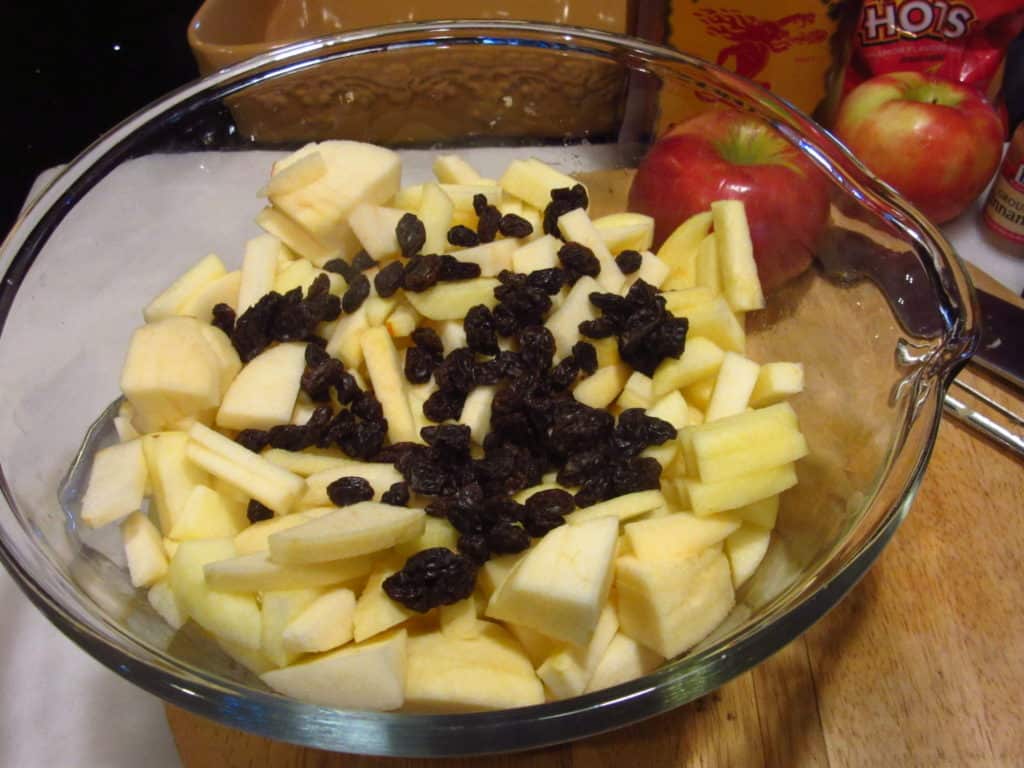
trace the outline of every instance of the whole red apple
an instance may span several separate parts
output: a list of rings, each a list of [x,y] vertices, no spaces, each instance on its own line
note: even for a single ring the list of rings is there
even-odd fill
[[[914,72],[897,72],[874,77],[854,88],[841,104],[834,131],[867,167],[903,194],[936,223],[948,221],[966,209],[981,193],[995,172],[1000,161],[1004,132],[998,113],[981,96],[970,89],[945,80]]]
[[[685,219],[709,208],[712,201],[737,198],[744,202],[762,286],[768,291],[804,271],[811,263],[816,241],[829,215],[828,183],[820,171],[770,125],[755,116],[732,109],[709,111],[673,127],[664,137],[656,142],[639,166],[630,191],[630,209],[653,216],[656,225],[655,240],[658,245]]]

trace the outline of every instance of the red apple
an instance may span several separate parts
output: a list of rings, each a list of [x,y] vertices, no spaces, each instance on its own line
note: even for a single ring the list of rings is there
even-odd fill
[[[898,190],[935,222],[941,223],[956,217],[979,196],[995,172],[1000,161],[1004,134],[1003,126],[997,111],[973,90],[945,80],[914,72],[897,72],[874,77],[854,88],[846,97],[841,105],[834,131],[867,167]]]
[[[768,124],[755,116],[730,109],[707,112],[676,126],[654,144],[638,168],[630,192],[630,209],[653,216],[656,223],[655,244],[662,242],[684,219],[709,208],[712,201],[737,198],[744,201],[760,277],[764,289],[768,291],[802,272],[811,264],[815,243],[829,216],[828,184],[824,176],[805,156]]]

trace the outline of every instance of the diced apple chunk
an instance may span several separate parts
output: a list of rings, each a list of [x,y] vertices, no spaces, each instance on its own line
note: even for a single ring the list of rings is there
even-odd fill
[[[424,520],[424,530],[419,536],[406,540],[395,545],[394,552],[396,556],[405,559],[425,549],[437,547],[444,547],[457,552],[457,541],[459,534],[447,519],[426,516]]]
[[[797,480],[794,464],[786,464],[724,481],[709,483],[688,479],[685,482],[692,508],[695,514],[706,515],[738,508],[783,491],[795,485]]]
[[[324,652],[348,643],[352,639],[353,625],[353,617],[356,599],[352,590],[343,587],[329,590],[318,597],[287,624],[282,635],[283,648],[288,652],[296,654]]]
[[[679,277],[681,283],[680,287],[693,287],[696,283],[695,265],[697,250],[702,239],[711,231],[712,215],[710,210],[693,215],[679,225],[658,249],[657,256],[669,265],[673,272],[674,277]]]
[[[627,380],[622,392],[616,402],[617,406],[623,409],[636,408],[648,409],[652,404],[653,394],[653,382],[651,378],[638,371],[634,371]]]
[[[336,450],[322,449],[306,449],[302,451],[291,451],[271,448],[262,453],[263,458],[273,464],[303,477],[309,477],[325,471],[350,467],[360,467],[364,464],[349,458]]]
[[[417,536],[424,530],[424,509],[407,508],[372,502],[360,502],[337,510],[300,526],[273,534],[269,540],[271,557],[279,563],[314,563],[353,557],[376,552]]]
[[[212,321],[212,311],[215,306],[222,303],[233,309],[237,308],[239,291],[241,283],[241,272],[236,270],[225,274],[209,283],[191,295],[180,305],[177,314],[194,317],[201,322],[208,323]]]
[[[678,560],[644,561],[632,556],[621,556],[616,563],[617,606],[621,629],[625,634],[666,658],[671,658],[700,642],[727,616],[735,601],[728,561],[718,550],[710,549],[699,555]]]
[[[402,630],[367,643],[344,647],[281,669],[266,672],[260,677],[269,687],[285,695],[314,704],[345,709],[387,711],[400,708],[403,704],[406,675],[406,632]]]
[[[602,517],[611,516],[620,521],[625,521],[642,515],[665,504],[665,499],[659,490],[647,490],[626,494],[582,508],[575,510],[565,517],[568,523],[579,524]]]
[[[439,321],[463,319],[470,308],[481,303],[491,309],[498,303],[493,290],[500,284],[496,278],[480,278],[443,283],[421,292],[406,292],[405,297],[420,314],[429,319]]]
[[[555,189],[570,188],[579,183],[575,179],[560,172],[538,160],[531,158],[527,160],[515,160],[511,162],[498,182],[504,191],[524,201],[533,207],[542,210],[551,202],[550,192]]]
[[[557,359],[564,357],[570,353],[574,344],[581,340],[578,328],[580,323],[597,317],[597,312],[589,299],[591,292],[601,292],[601,287],[592,277],[584,276],[579,279],[571,289],[559,308],[550,314],[545,324],[555,339]]]
[[[765,303],[757,270],[744,204],[737,200],[721,200],[711,203],[718,260],[724,294],[731,308],[737,311],[746,311],[764,308]]]
[[[235,536],[234,541],[236,551],[239,556],[268,551],[269,547],[268,539],[270,535],[276,532],[297,526],[316,518],[319,512],[326,514],[329,508],[324,510],[307,510],[254,523]]]
[[[579,382],[573,390],[573,395],[576,400],[592,408],[605,408],[619,396],[630,375],[630,369],[624,363],[599,369],[593,374]]]
[[[472,184],[481,182],[482,178],[472,165],[458,155],[452,154],[445,154],[436,156],[432,166],[435,176],[440,183],[461,184]]]
[[[757,363],[733,352],[726,352],[716,377],[715,384],[708,406],[705,411],[705,423],[744,412],[748,404],[749,399],[757,380],[760,367]]]
[[[145,587],[150,586],[166,576],[168,564],[163,548],[162,538],[156,526],[141,512],[135,512],[122,522],[122,534],[126,558],[132,585],[136,587]]]
[[[645,251],[651,248],[653,242],[654,228],[654,218],[643,214],[628,212],[607,215],[593,220],[593,222],[609,250],[614,254],[627,250]]]
[[[312,589],[289,589],[263,592],[261,596],[261,650],[268,660],[278,667],[283,667],[293,662],[300,654],[286,649],[283,642],[283,633],[292,620],[300,614],[321,594],[320,590]]]
[[[325,349],[328,354],[341,360],[347,368],[351,370],[358,369],[363,363],[363,353],[361,343],[361,336],[369,326],[365,303],[356,312],[343,315],[338,321]]]
[[[261,235],[246,242],[241,272],[241,279],[236,310],[241,315],[272,289],[278,264],[278,256],[282,247],[281,241],[271,235]]]
[[[698,305],[687,310],[683,313],[689,322],[689,332],[694,336],[704,336],[725,350],[730,350],[741,354],[745,352],[746,341],[744,329],[724,299],[720,297],[709,303]]]
[[[770,541],[771,532],[767,529],[745,523],[725,540],[725,553],[729,560],[734,588],[738,589],[751,577],[766,554]]]
[[[597,666],[584,692],[590,692],[601,690],[641,677],[654,670],[663,660],[662,656],[640,644],[620,631],[613,638]]]
[[[559,266],[558,252],[562,244],[558,239],[549,234],[545,235],[517,248],[512,258],[512,267],[515,272],[529,274],[535,271],[552,268]]]
[[[244,592],[249,593],[273,590],[290,590],[329,586],[367,575],[372,567],[372,557],[358,556],[326,562],[282,564],[271,559],[266,551],[249,554],[208,563],[204,569],[206,581],[210,588],[226,592]]]
[[[189,269],[147,305],[143,312],[145,322],[153,322],[176,315],[181,307],[189,298],[214,281],[224,276],[227,271],[221,259],[214,254],[210,254]]]
[[[174,630],[180,629],[188,620],[188,616],[183,606],[177,598],[170,586],[168,578],[164,578],[158,581],[151,586],[147,594],[147,600],[160,617]]]
[[[259,226],[270,236],[286,245],[291,250],[309,260],[315,265],[322,265],[332,258],[343,257],[358,248],[358,241],[347,226],[338,237],[338,242],[327,244],[321,242],[307,231],[303,226],[281,211],[271,205],[260,211],[255,218],[255,223]],[[275,268],[279,257],[275,254]]]
[[[490,599],[486,614],[491,617],[527,626],[556,639],[582,646],[589,642],[607,597],[612,575],[611,568],[618,538],[618,518],[600,517],[580,524],[561,526],[548,533],[518,563]],[[560,577],[551,579],[556,572]]]
[[[304,508],[318,507],[332,504],[327,492],[327,486],[342,477],[361,477],[370,484],[378,498],[394,484],[403,481],[401,473],[391,464],[349,461],[345,464],[327,469],[309,476],[307,480],[307,491],[298,504]]]
[[[747,523],[770,530],[775,527],[779,511],[780,499],[779,495],[773,495],[734,510],[729,514]]]
[[[537,669],[537,675],[556,698],[567,698],[582,694],[586,689],[600,661],[618,630],[618,620],[614,607],[611,603],[607,603],[603,609],[590,641],[584,648],[569,645],[563,647],[545,659]]]
[[[418,214],[425,230],[425,240],[422,253],[442,253],[448,250],[447,232],[452,225],[452,219],[454,208],[452,201],[439,185],[435,183],[425,183],[423,187],[423,192]]]
[[[186,451],[189,440],[185,432],[159,432],[145,435],[141,438],[149,479],[152,486],[152,498],[157,510],[161,530],[169,533],[177,523],[194,488],[209,481],[208,474],[188,460]]]
[[[412,441],[418,437],[404,388],[405,378],[400,363],[398,353],[390,336],[384,327],[368,328],[362,335],[361,342],[363,353],[374,394],[380,402],[388,425],[388,436],[392,443]]]
[[[619,293],[625,284],[626,278],[618,267],[599,233],[583,209],[577,208],[566,213],[558,218],[558,227],[566,241],[573,241],[581,244],[590,249],[600,264],[600,271],[595,280],[604,291]]]
[[[81,508],[81,520],[90,527],[99,527],[126,517],[140,508],[146,488],[148,473],[141,439],[137,439],[105,448],[97,452],[94,458]]]
[[[362,592],[358,597],[353,614],[353,638],[358,643],[399,625],[417,614],[387,596],[382,587],[383,581],[397,571],[400,565],[392,559],[381,563],[370,575]]]
[[[759,408],[777,403],[784,399],[800,393],[804,387],[804,369],[802,364],[787,362],[770,362],[762,365],[753,391],[750,397],[750,405]]]
[[[740,520],[726,516],[698,517],[684,511],[661,517],[628,523],[625,527],[625,537],[633,553],[641,560],[675,560],[698,554],[706,548],[719,544],[740,527]]]
[[[714,233],[705,237],[698,246],[696,262],[696,287],[705,289],[711,296],[718,296],[722,291],[717,246],[717,241]]]
[[[691,335],[687,340],[683,353],[679,358],[667,358],[660,363],[652,378],[652,396],[659,399],[671,392],[685,387],[695,382],[713,375],[717,372],[724,358],[724,353],[720,347],[708,339],[700,336]]]
[[[660,288],[668,278],[670,274],[670,266],[649,251],[642,251],[641,256],[641,264],[638,270],[627,277],[622,289],[623,295],[627,292],[629,287],[639,280],[642,280],[653,287]]]
[[[396,228],[399,221],[406,212],[397,208],[389,208],[384,206],[361,203],[352,209],[348,217],[348,223],[365,251],[375,260],[379,261],[395,257],[399,252],[399,245],[396,235]]]
[[[666,310],[678,316],[685,316],[691,308],[711,303],[717,295],[705,286],[695,286],[689,288],[670,290],[663,290],[662,295],[666,301]]]
[[[511,269],[514,255],[518,250],[517,240],[510,238],[506,238],[459,250],[456,255],[457,259],[461,262],[477,264],[480,268],[482,277],[494,277],[504,270]]]
[[[216,425],[231,429],[266,429],[279,424],[288,423],[295,405],[305,364],[305,344],[296,342],[276,345],[261,353],[247,363],[238,374],[225,394],[216,418]]]
[[[490,430],[491,406],[497,391],[496,387],[492,385],[476,387],[466,398],[459,421],[470,428],[472,440],[478,445],[482,445],[484,439]]]
[[[206,485],[195,485],[190,493],[180,514],[175,517],[174,525],[168,532],[169,537],[178,541],[193,539],[234,537],[245,527],[244,516],[224,497]]]

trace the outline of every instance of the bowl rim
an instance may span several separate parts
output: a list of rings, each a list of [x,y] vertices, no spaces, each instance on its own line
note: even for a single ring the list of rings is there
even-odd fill
[[[356,56],[397,47],[444,43],[517,45],[528,39],[548,47],[619,55],[627,67],[651,59],[699,70],[778,117],[777,127],[816,150],[807,154],[835,180],[862,193],[861,203],[880,212],[930,256],[929,276],[949,303],[949,326],[942,343],[917,377],[900,433],[867,509],[888,484],[894,502],[884,511],[871,534],[820,582],[805,576],[801,588],[785,590],[786,600],[740,631],[682,659],[667,662],[649,675],[605,690],[557,702],[497,712],[444,715],[380,713],[331,709],[258,691],[191,667],[107,622],[129,647],[115,646],[48,592],[20,559],[16,544],[0,529],[0,560],[35,605],[69,638],[116,673],[165,700],[229,725],[285,741],[324,749],[394,756],[449,756],[514,751],[550,745],[604,732],[667,711],[727,682],[793,640],[836,603],[866,571],[906,515],[921,480],[937,432],[944,388],[970,355],[977,338],[977,311],[971,283],[959,258],[934,225],[864,167],[840,142],[789,103],[735,74],[697,58],[636,38],[569,26],[509,21],[434,21],[370,28],[304,41],[273,50],[197,80],[148,105],[107,132],[75,158],[21,216],[0,248],[0,267],[5,273],[4,297],[0,299],[0,335],[23,276],[72,203],[123,158],[122,147],[161,118],[246,88],[257,75],[262,79],[313,66],[340,53]],[[892,476],[893,455],[911,439],[921,447],[897,483]],[[13,495],[0,465],[0,485],[8,511],[17,516]]]

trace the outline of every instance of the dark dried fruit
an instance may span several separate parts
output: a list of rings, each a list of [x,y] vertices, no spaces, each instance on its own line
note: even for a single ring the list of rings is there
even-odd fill
[[[611,497],[613,493],[612,488],[612,480],[610,476],[606,474],[599,474],[591,477],[584,481],[579,491],[575,494],[574,499],[576,505],[582,508],[587,507]]]
[[[476,383],[474,374],[475,362],[472,352],[466,348],[460,348],[452,351],[434,371],[434,378],[440,390],[444,392],[464,396],[468,394],[474,387]]]
[[[499,350],[493,314],[485,305],[476,305],[467,312],[463,322],[468,348],[476,354],[496,355]]]
[[[365,250],[361,250],[353,257],[352,266],[357,273],[365,271],[377,265],[377,263]]]
[[[339,436],[337,443],[342,450],[351,457],[364,460],[369,460],[381,450],[387,433],[387,421],[357,421],[345,433]]]
[[[244,429],[237,434],[235,441],[236,442],[249,450],[257,453],[261,452],[269,443],[269,434],[266,430],[252,429]]]
[[[357,476],[344,476],[330,483],[327,487],[327,494],[332,504],[340,507],[374,499],[374,490],[365,478]]]
[[[578,365],[580,370],[587,374],[592,374],[598,369],[598,362],[596,350],[594,346],[587,342],[581,341],[573,345],[572,350],[572,354]]]
[[[406,350],[404,373],[407,380],[413,384],[422,384],[429,381],[438,364],[437,358],[420,347],[412,347]]]
[[[533,233],[533,226],[528,220],[516,214],[509,213],[502,216],[499,222],[499,231],[504,237],[521,238],[527,237]]]
[[[329,399],[331,386],[340,389],[344,387],[343,379],[346,375],[343,364],[338,360],[330,357],[318,346],[311,344],[307,345],[306,360],[307,364],[301,379],[301,389],[315,402],[323,402]]]
[[[382,503],[395,506],[407,506],[410,500],[410,491],[407,482],[398,482],[391,485],[389,489],[382,494],[381,499]]]
[[[527,277],[526,284],[531,287],[538,288],[548,295],[554,295],[558,293],[567,282],[568,277],[564,270],[556,267],[532,271]]]
[[[429,426],[421,429],[421,438],[444,460],[448,462],[461,460],[469,457],[471,444],[471,434],[469,426],[458,424],[451,425]],[[482,500],[482,492],[478,488],[465,491],[474,495],[469,499],[474,504]]]
[[[431,394],[423,404],[423,414],[430,420],[437,423],[449,420],[457,420],[461,415],[465,396],[439,390]]]
[[[410,557],[401,570],[384,580],[382,589],[392,599],[410,609],[423,614],[436,606],[453,604],[471,595],[475,586],[476,568],[472,561],[443,547],[437,547],[424,550]]]
[[[230,338],[234,330],[236,319],[236,315],[235,310],[225,303],[218,303],[213,307],[211,324],[223,331]]]
[[[482,271],[480,265],[470,262],[465,262],[459,261],[455,256],[445,254],[441,256],[441,262],[438,275],[439,281],[449,282],[454,281],[471,279],[479,277]]]
[[[502,216],[499,210],[494,205],[486,205],[478,213],[477,235],[481,243],[488,243],[493,241],[499,232]]]
[[[617,331],[616,325],[610,318],[604,317],[600,317],[595,319],[581,322],[578,327],[579,333],[583,336],[594,339],[601,339],[610,337],[615,335]]]
[[[444,350],[443,343],[435,330],[428,327],[421,327],[414,330],[411,334],[411,338],[415,345],[434,355],[440,359],[444,354]]]
[[[528,284],[527,276],[504,270],[497,276],[501,284],[494,289],[494,294],[500,304],[493,310],[497,332],[503,336],[513,335],[519,328],[529,325],[543,325],[545,315],[551,306],[551,300],[544,290]]]
[[[647,490],[656,490],[660,488],[661,465],[657,460],[651,457],[638,456],[618,466],[612,476],[612,484],[614,492],[607,497],[627,494]]]
[[[482,533],[461,534],[457,542],[458,551],[463,555],[478,564],[482,564],[488,560],[490,556],[490,551],[487,540]]]
[[[472,202],[473,209],[477,216],[480,216],[489,204],[487,197],[483,193],[478,193],[473,195]]]
[[[309,434],[304,425],[295,425],[290,424],[271,427],[268,433],[270,447],[296,452],[311,446],[316,442],[315,437]]]
[[[441,262],[440,256],[433,254],[424,254],[414,256],[407,262],[404,269],[403,284],[405,290],[415,292],[424,291],[434,286],[439,281]]]
[[[566,523],[563,516],[550,511],[532,511],[528,508],[523,522],[523,526],[526,532],[531,536],[537,538],[542,537],[552,530]]]
[[[383,421],[383,409],[381,404],[374,394],[370,392],[361,392],[353,401],[350,407],[351,412],[362,419],[369,421]]]
[[[247,509],[246,515],[249,522],[254,524],[258,522],[268,520],[274,518],[274,512],[270,509],[255,499],[250,499]]]
[[[491,552],[498,554],[509,554],[521,552],[530,546],[530,536],[523,527],[507,520],[500,520],[486,532],[486,543]]]
[[[549,373],[549,380],[553,386],[559,389],[567,389],[573,385],[581,369],[574,356],[570,355],[562,359]]]
[[[265,349],[272,342],[271,329],[278,307],[282,300],[282,296],[275,292],[270,292],[262,297],[238,318],[231,338],[234,346],[242,362],[248,362]]]
[[[395,261],[382,268],[374,277],[374,286],[378,295],[383,298],[389,298],[402,286],[404,275],[404,268],[401,262]]]
[[[520,357],[527,368],[540,372],[546,372],[551,366],[555,348],[555,342],[552,332],[542,325],[532,325],[524,328],[519,332]]]
[[[359,273],[359,270],[354,267],[348,262],[340,258],[335,258],[324,263],[323,268],[326,271],[341,275],[345,279],[346,283],[350,283]]]
[[[395,234],[403,257],[409,258],[420,252],[425,242],[426,234],[423,222],[414,213],[405,213],[396,225]]]
[[[448,242],[453,245],[463,247],[473,247],[479,245],[480,241],[478,236],[475,231],[463,225],[457,225],[449,229],[447,235]]]
[[[632,250],[624,250],[618,254],[615,258],[616,263],[623,274],[631,274],[640,269],[642,262],[642,256],[638,251]]]
[[[600,263],[591,249],[577,242],[568,242],[558,250],[558,257],[569,278],[570,283],[574,283],[582,276],[596,277],[601,271]]]
[[[342,308],[346,314],[351,314],[357,311],[369,295],[370,291],[370,283],[368,278],[363,274],[359,274],[350,284],[346,290],[342,298]]]
[[[566,213],[577,208],[587,209],[589,202],[586,189],[579,183],[570,188],[553,189],[550,194],[552,202],[545,207],[543,219],[543,232],[559,238],[562,236],[557,223],[559,218]]]
[[[638,453],[649,446],[660,445],[667,441],[676,437],[677,431],[673,425],[659,418],[647,415],[642,408],[629,408],[619,414],[614,440],[619,445],[628,446],[628,450],[620,450],[620,453]]]

